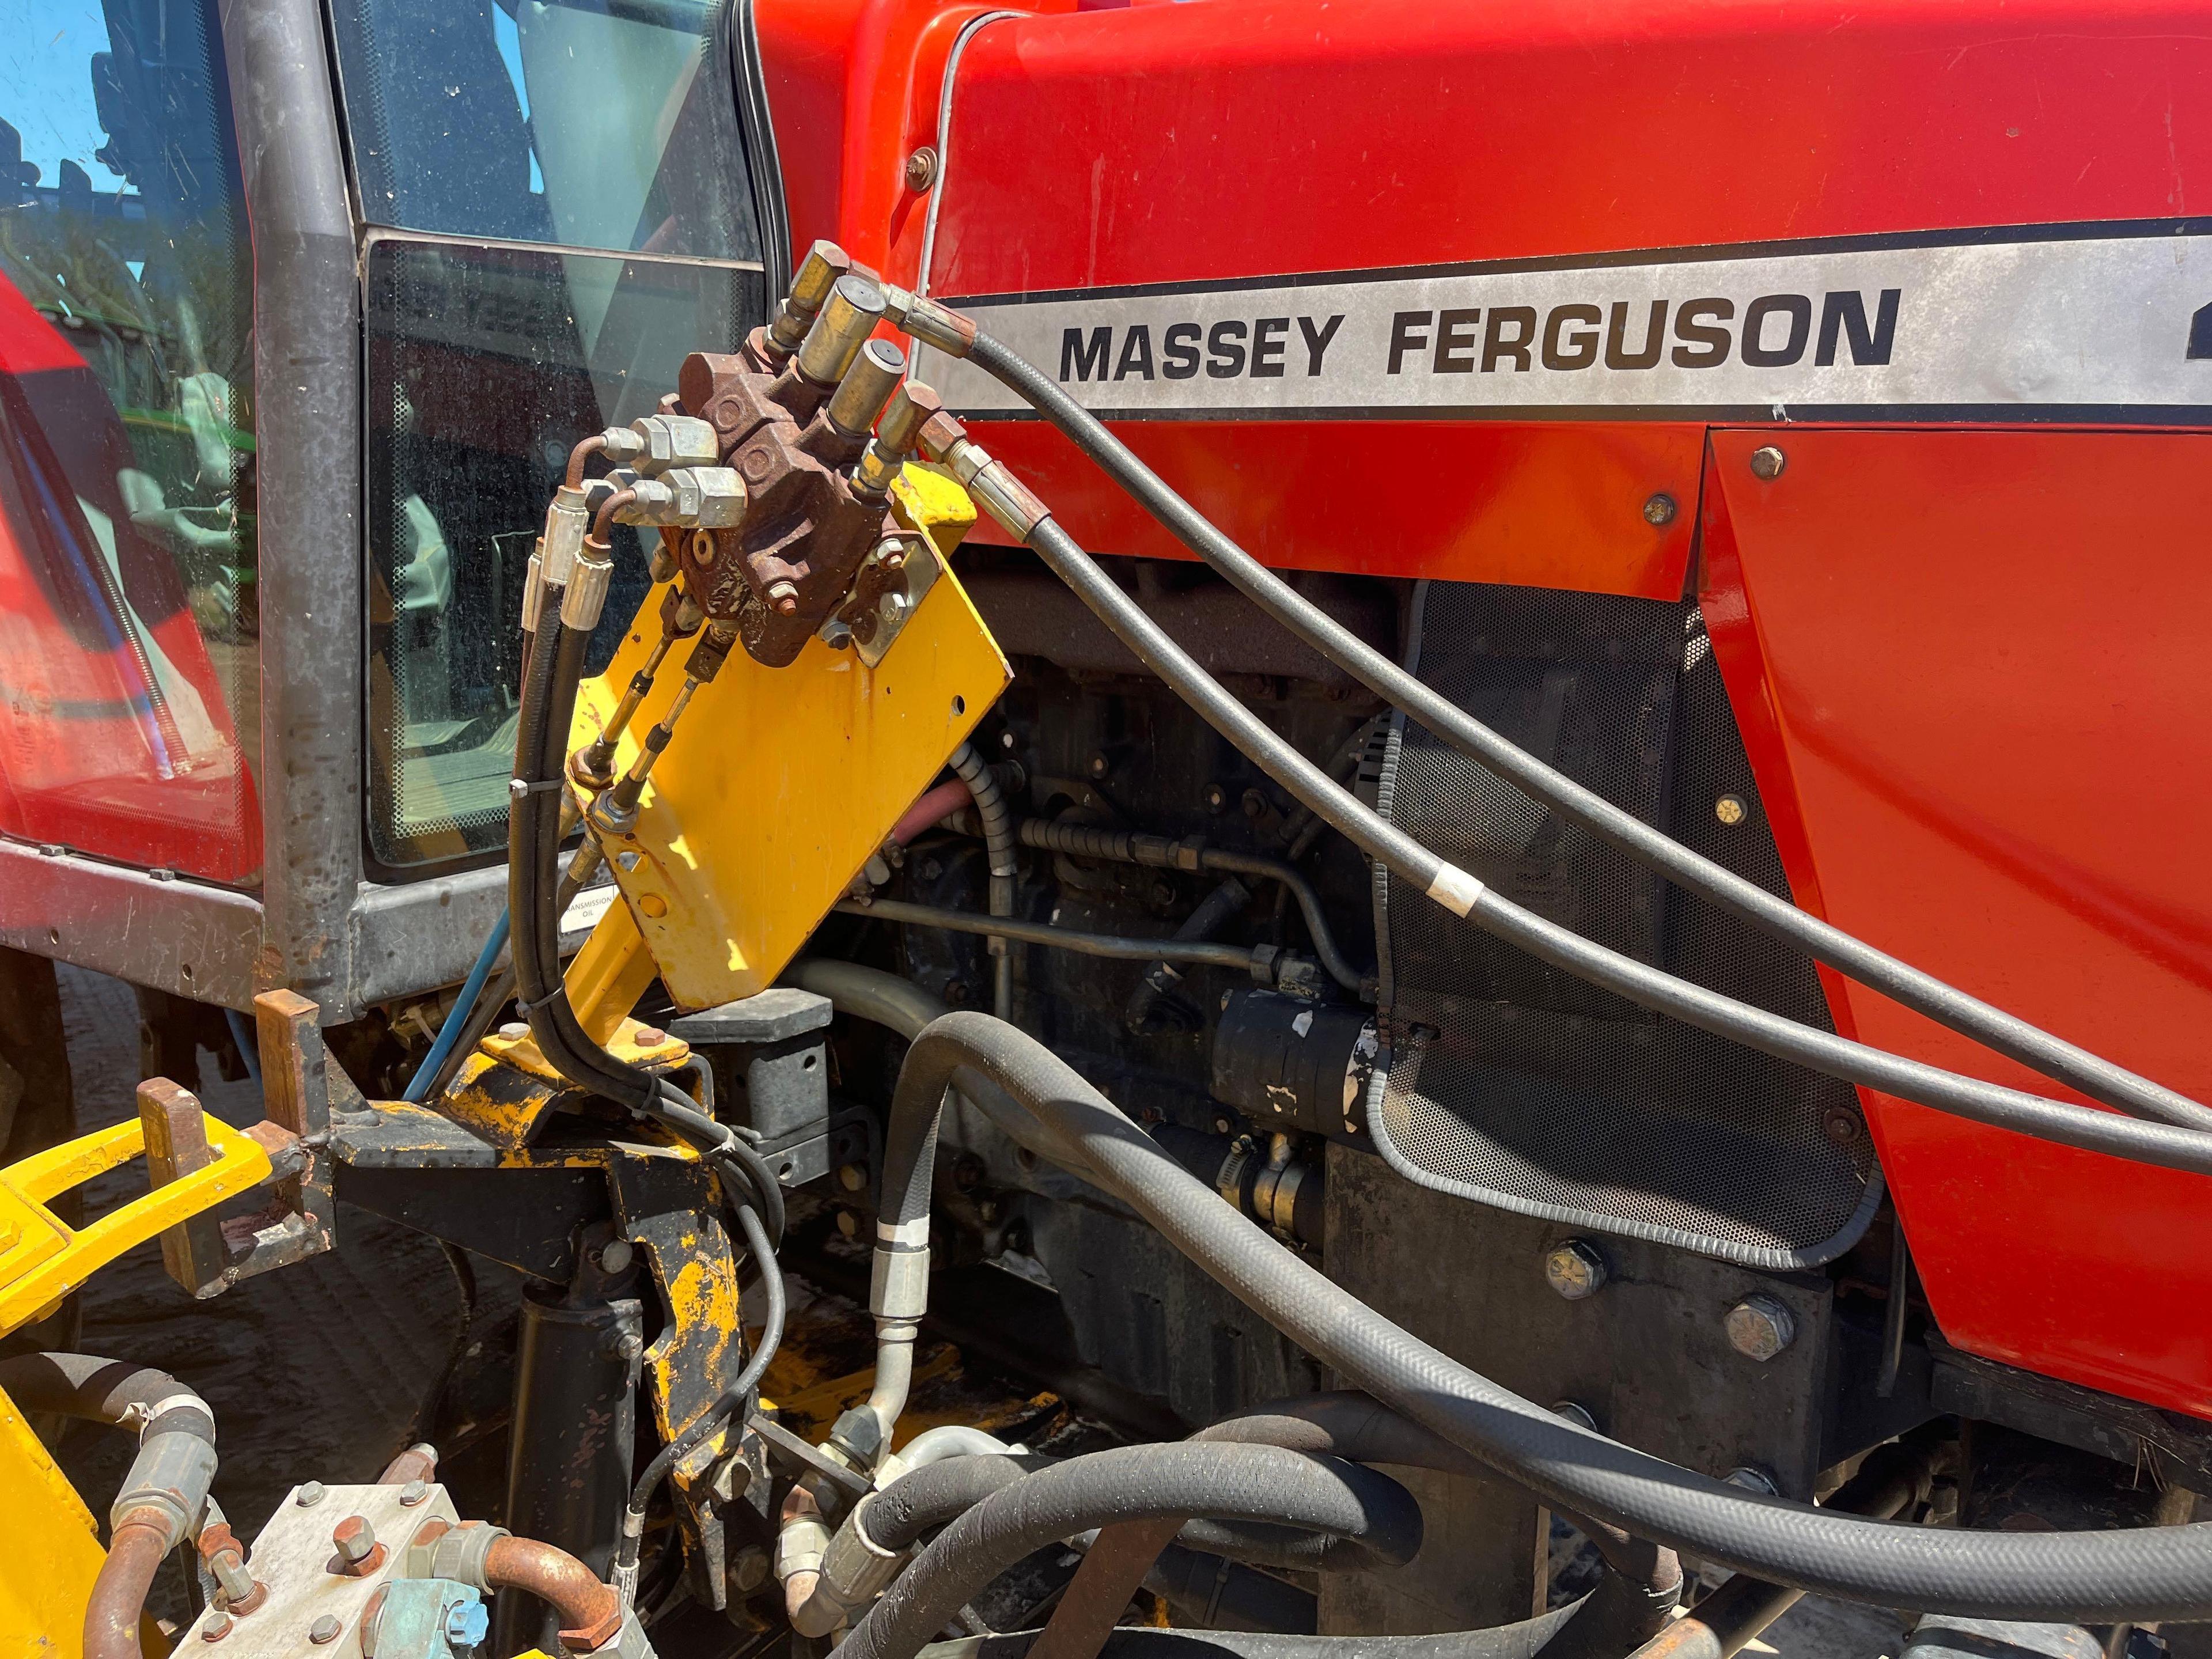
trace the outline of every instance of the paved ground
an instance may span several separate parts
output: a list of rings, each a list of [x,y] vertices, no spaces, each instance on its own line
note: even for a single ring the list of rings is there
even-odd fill
[[[410,1438],[410,1424],[459,1326],[459,1299],[441,1252],[423,1237],[342,1206],[337,1249],[307,1263],[256,1279],[206,1304],[194,1304],[164,1273],[157,1244],[143,1246],[97,1277],[86,1296],[81,1349],[164,1367],[202,1392],[216,1413],[222,1462],[215,1492],[237,1531],[249,1538],[294,1485],[312,1478],[329,1483],[369,1480]],[[59,981],[80,1120],[87,1130],[132,1115],[137,1064],[136,1000],[121,981],[64,967]],[[1901,1651],[1900,1621],[1876,1612],[1808,1599],[1749,1650],[1792,1659],[1874,1659]],[[499,1471],[470,1461],[468,1448],[496,1427],[496,1386],[489,1400],[452,1401],[440,1435],[477,1514],[493,1514]],[[96,1512],[103,1512],[129,1461],[129,1437],[77,1430],[64,1445],[60,1460]],[[509,1340],[517,1285],[487,1268],[472,1339],[499,1352]],[[196,1081],[210,1109],[240,1125],[259,1117],[258,1092],[249,1085],[223,1085],[210,1073]],[[88,1194],[93,1214],[134,1195],[143,1176],[129,1167],[95,1184]],[[162,1585],[155,1608],[173,1617],[183,1611],[181,1583]]]

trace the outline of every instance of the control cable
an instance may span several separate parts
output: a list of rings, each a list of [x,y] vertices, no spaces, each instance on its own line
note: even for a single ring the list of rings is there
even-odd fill
[[[2117,1109],[2199,1130],[2212,1129],[2212,1109],[2127,1070],[1898,959],[1695,853],[1508,740],[1329,617],[1198,513],[1052,379],[989,335],[978,331],[966,356],[1038,410],[1176,538],[1279,623],[1456,750],[1669,880],[1797,948],[1834,970],[2021,1064]]]

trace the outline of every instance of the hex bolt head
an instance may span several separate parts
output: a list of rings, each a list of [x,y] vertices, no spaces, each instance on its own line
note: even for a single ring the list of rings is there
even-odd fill
[[[939,166],[939,152],[934,146],[922,145],[913,151],[905,161],[902,177],[909,190],[918,192],[928,190],[936,181]]]
[[[1778,1484],[1769,1472],[1756,1466],[1745,1465],[1732,1468],[1723,1478],[1723,1483],[1765,1496],[1780,1496]]]
[[[333,1530],[332,1540],[338,1554],[349,1565],[359,1565],[374,1553],[377,1541],[371,1524],[365,1516],[356,1514],[343,1518]]]
[[[1742,798],[1732,793],[1719,796],[1715,803],[1715,816],[1722,824],[1731,827],[1742,823],[1748,816],[1748,805]]]
[[[325,1645],[335,1641],[342,1632],[343,1626],[335,1616],[325,1614],[314,1620],[308,1632],[308,1641],[318,1645]]]
[[[635,1040],[640,1048],[652,1048],[659,1046],[666,1042],[666,1034],[662,1029],[651,1027],[641,1027],[635,1034]]]
[[[1677,514],[1677,505],[1672,495],[1663,492],[1651,495],[1644,504],[1642,511],[1645,521],[1655,527],[1663,526],[1672,522]]]
[[[1577,1238],[1562,1241],[1547,1252],[1544,1263],[1546,1279],[1562,1298],[1575,1302],[1592,1297],[1605,1285],[1608,1273],[1604,1258],[1596,1247],[1585,1240]]]
[[[1749,465],[1755,477],[1762,480],[1771,481],[1782,474],[1786,465],[1786,455],[1779,447],[1770,445],[1762,447],[1753,452],[1749,459]]]
[[[295,1499],[296,1505],[301,1507],[311,1507],[321,1502],[325,1496],[325,1489],[322,1484],[317,1481],[311,1480],[302,1484],[298,1489]]]
[[[1790,1346],[1796,1335],[1795,1317],[1788,1307],[1772,1297],[1755,1293],[1742,1299],[1729,1310],[1725,1318],[1725,1329],[1731,1346],[1744,1356],[1762,1364],[1771,1360]]]
[[[429,1487],[426,1482],[419,1479],[408,1481],[402,1487],[399,1496],[399,1503],[405,1507],[416,1506],[427,1500],[429,1494]]]
[[[1598,1425],[1593,1413],[1581,1402],[1569,1399],[1555,1401],[1549,1408],[1553,1414],[1578,1426],[1594,1432],[1597,1431]]]
[[[210,1643],[219,1642],[229,1634],[233,1626],[233,1621],[228,1614],[218,1614],[202,1629],[200,1635],[202,1640]]]
[[[858,1193],[863,1190],[868,1182],[866,1170],[858,1164],[846,1163],[838,1169],[837,1175],[840,1184],[848,1192]]]
[[[602,1246],[597,1255],[597,1263],[601,1271],[610,1275],[618,1274],[627,1270],[635,1260],[635,1247],[627,1238],[616,1238]]]

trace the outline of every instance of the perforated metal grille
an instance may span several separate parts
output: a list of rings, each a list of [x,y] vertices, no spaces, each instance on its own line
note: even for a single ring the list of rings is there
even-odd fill
[[[1810,1265],[1847,1249],[1872,1216],[1874,1170],[1853,1089],[1644,1011],[1524,956],[1387,879],[1378,886],[1378,933],[1387,939],[1386,1012],[1393,1053],[1370,1105],[1370,1124],[1386,1158],[1414,1180],[1518,1212],[1682,1245],[1761,1267]],[[1788,888],[1695,605],[1437,582],[1425,589],[1418,629],[1418,673],[1459,706],[1607,799],[1778,896]],[[1408,722],[1393,746],[1376,795],[1397,823],[1517,903],[1636,958],[1821,1030],[1833,1030],[1812,965],[1743,923],[1674,888]],[[1715,808],[1723,795],[1743,804],[1741,821],[1728,824]]]

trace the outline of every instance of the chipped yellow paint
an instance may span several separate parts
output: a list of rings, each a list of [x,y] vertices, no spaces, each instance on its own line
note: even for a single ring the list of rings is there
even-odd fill
[[[631,925],[641,933],[672,997],[681,1008],[701,1009],[755,994],[772,984],[888,833],[1011,680],[1010,670],[949,567],[944,568],[878,667],[813,640],[787,668],[765,669],[738,649],[696,696],[651,777],[633,833],[615,842],[602,836]],[[927,536],[940,561],[973,524],[975,508],[956,483],[911,468],[895,485],[895,510],[905,525]],[[593,738],[657,637],[662,589],[649,592],[605,675],[582,687],[571,747]],[[680,654],[672,658],[618,745],[618,765],[629,764],[644,732],[667,708],[683,681]]]

